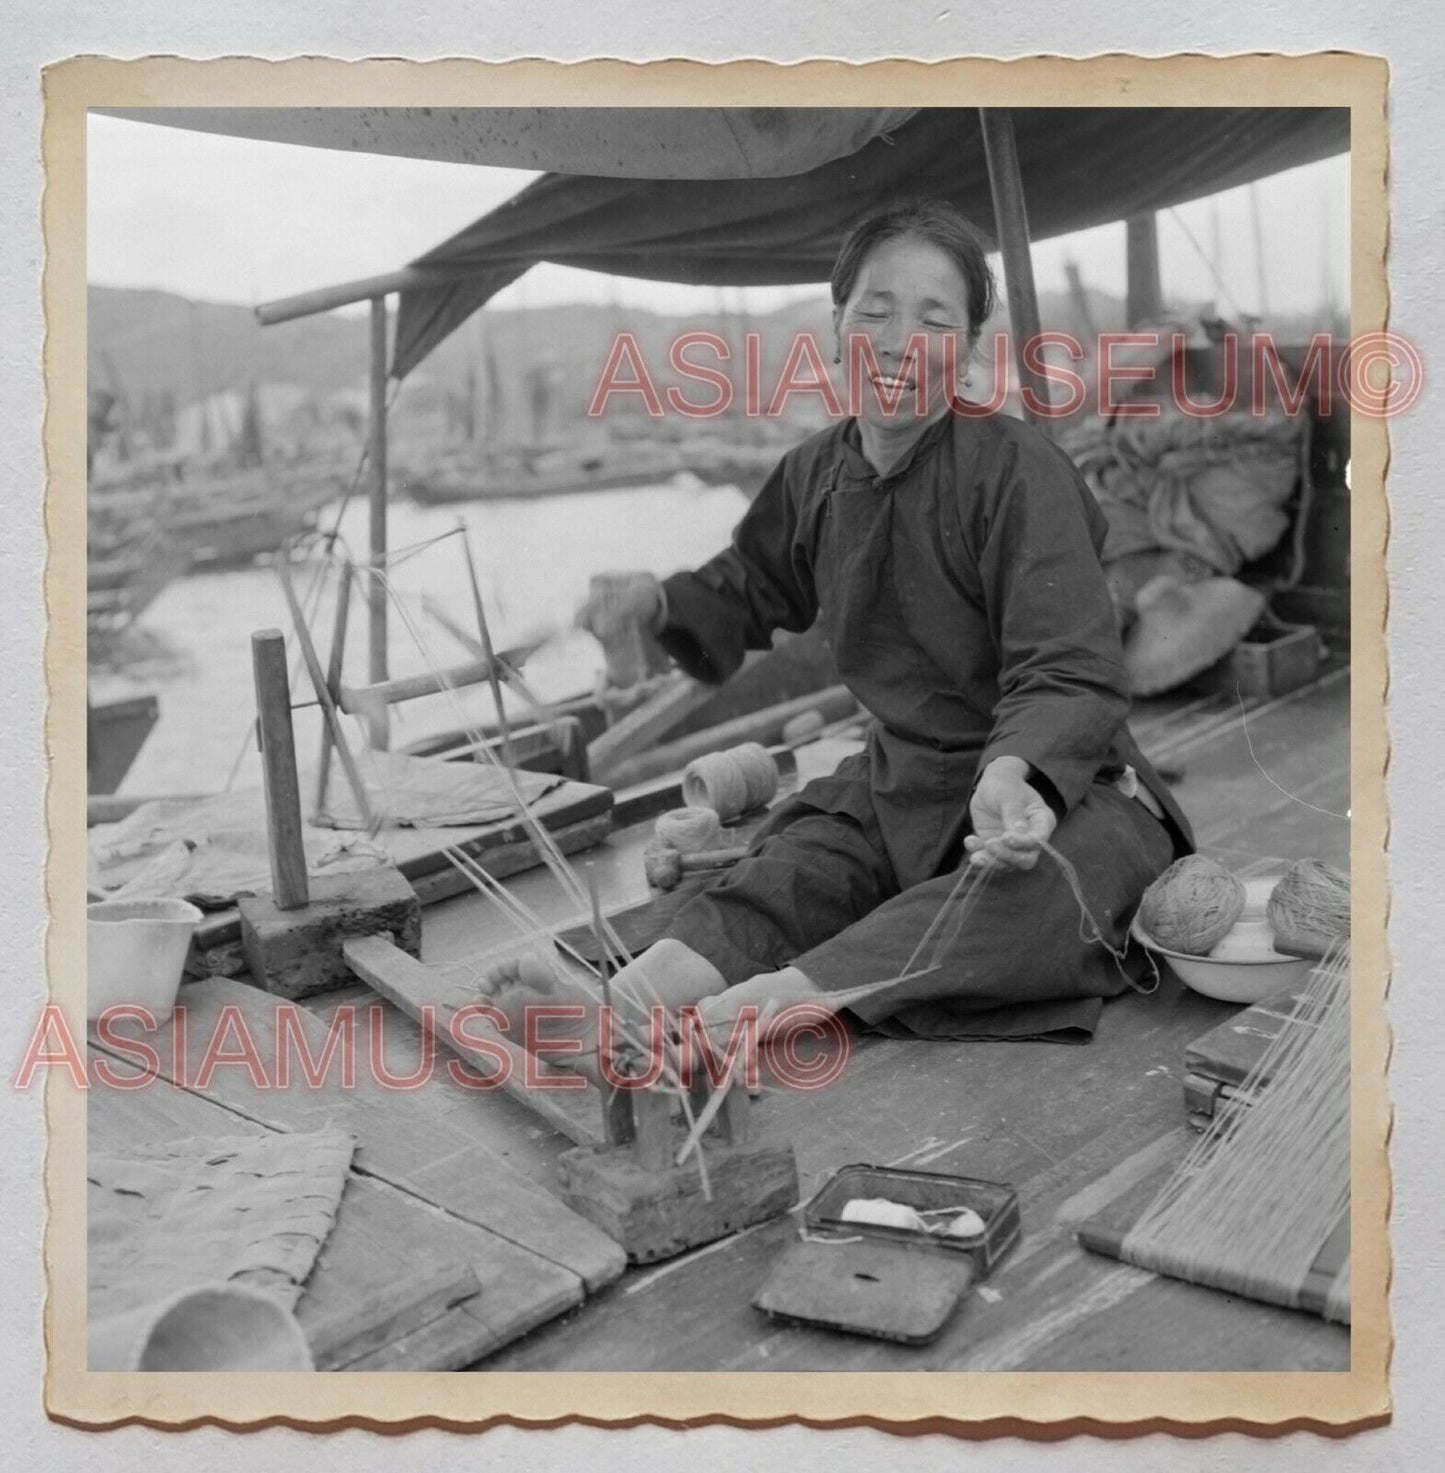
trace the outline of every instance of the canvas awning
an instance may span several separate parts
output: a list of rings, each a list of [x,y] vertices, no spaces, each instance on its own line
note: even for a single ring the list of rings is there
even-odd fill
[[[424,108],[366,107],[218,108],[100,108],[93,111],[122,119],[264,141],[447,162],[610,177],[729,179],[794,175],[858,151],[872,139],[896,129],[917,110],[909,108],[749,108],[703,107],[676,109],[564,107]],[[665,112],[668,126],[657,126]]]
[[[391,372],[401,378],[493,295],[541,260],[635,278],[714,285],[781,285],[826,280],[841,237],[856,218],[890,200],[922,196],[948,199],[990,233],[993,209],[978,108],[921,109],[891,132],[879,133],[857,150],[794,175],[653,179],[550,173],[413,263],[413,273],[439,272],[438,284],[402,288]],[[1178,204],[1349,149],[1349,111],[1345,108],[1011,108],[1031,236],[1042,239]],[[633,110],[657,133],[686,135],[690,109]]]

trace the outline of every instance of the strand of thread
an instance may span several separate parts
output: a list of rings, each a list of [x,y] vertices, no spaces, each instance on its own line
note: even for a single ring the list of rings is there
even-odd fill
[[[683,775],[683,797],[689,806],[704,806],[715,811],[722,822],[728,822],[771,801],[778,789],[779,775],[775,761],[765,748],[757,743],[747,743],[722,752],[707,754],[688,764]]]
[[[655,823],[655,835],[658,840],[668,845],[680,855],[692,854],[721,847],[721,821],[717,812],[711,807],[689,806],[672,810],[661,815]]]

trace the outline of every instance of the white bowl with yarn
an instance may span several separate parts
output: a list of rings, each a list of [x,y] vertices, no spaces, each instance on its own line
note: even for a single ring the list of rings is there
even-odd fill
[[[1166,958],[1172,970],[1193,990],[1217,1000],[1245,1004],[1256,1003],[1301,981],[1313,965],[1310,959],[1287,956],[1273,950],[1273,931],[1266,917],[1266,905],[1279,877],[1265,877],[1243,881],[1247,898],[1241,917],[1207,955],[1191,955],[1163,947],[1148,934],[1136,915],[1130,933],[1149,950]]]

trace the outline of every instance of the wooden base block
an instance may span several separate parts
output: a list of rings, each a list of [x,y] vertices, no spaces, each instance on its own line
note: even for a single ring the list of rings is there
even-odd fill
[[[632,1262],[645,1263],[667,1258],[787,1211],[798,1201],[798,1175],[792,1147],[787,1145],[706,1146],[706,1163],[711,1199],[705,1197],[695,1159],[682,1166],[649,1171],[629,1148],[573,1149],[559,1160],[560,1195],[572,1209],[590,1220],[620,1244]]]
[[[342,943],[350,938],[389,934],[395,946],[413,956],[420,956],[421,925],[420,902],[408,881],[393,867],[381,867],[371,870],[310,880],[310,904],[297,910],[279,910],[270,896],[245,896],[239,900],[243,951],[254,983],[270,992],[293,1000],[355,981],[342,954]]]

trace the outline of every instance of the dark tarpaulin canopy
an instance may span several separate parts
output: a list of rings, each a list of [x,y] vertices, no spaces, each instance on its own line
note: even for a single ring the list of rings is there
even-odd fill
[[[872,138],[896,128],[917,110],[910,108],[698,107],[666,110],[622,107],[369,107],[231,107],[99,108],[92,111],[126,120],[278,143],[474,165],[633,178],[740,178],[797,174],[862,148]],[[665,111],[669,125],[656,125]]]
[[[710,285],[778,285],[825,281],[843,234],[862,214],[891,201],[924,196],[949,200],[988,232],[994,219],[978,108],[925,109],[851,153],[789,177],[654,179],[548,174],[412,264],[447,272],[448,281],[401,291],[391,374],[402,378],[463,321],[533,265],[543,261],[636,278]],[[1349,109],[1343,108],[1011,108],[1032,237],[1043,239],[1181,203],[1349,150]],[[686,127],[685,109],[649,109],[655,128]]]

